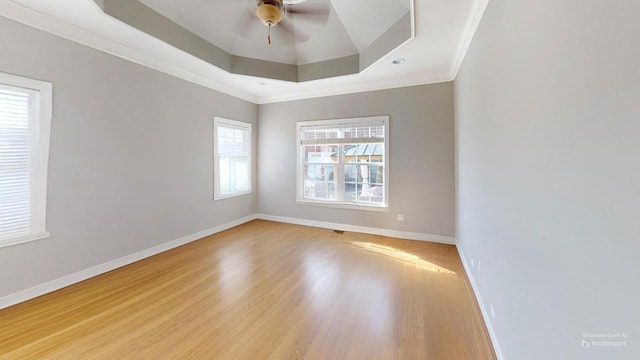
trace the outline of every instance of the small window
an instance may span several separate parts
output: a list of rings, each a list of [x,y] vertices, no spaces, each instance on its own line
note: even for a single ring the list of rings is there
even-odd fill
[[[385,211],[388,207],[388,116],[377,116],[377,117],[297,122],[298,147],[297,188],[297,203]]]
[[[251,173],[251,143],[252,137],[251,128],[251,124],[217,117],[214,117],[214,199],[216,200],[251,193],[252,180]]]
[[[0,73],[0,246],[7,246],[44,238],[50,235],[45,231],[47,176],[50,124],[52,113],[52,87],[51,83]]]

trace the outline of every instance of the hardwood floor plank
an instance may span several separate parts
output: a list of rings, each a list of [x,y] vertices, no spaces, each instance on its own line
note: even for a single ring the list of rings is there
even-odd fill
[[[354,233],[339,234],[323,229],[257,220],[149,258],[18,305],[0,311],[0,359],[415,359],[496,359],[478,308],[454,246]]]

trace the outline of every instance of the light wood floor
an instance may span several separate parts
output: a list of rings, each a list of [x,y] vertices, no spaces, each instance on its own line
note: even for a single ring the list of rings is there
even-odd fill
[[[329,230],[257,220],[141,261],[30,301],[0,311],[0,359],[298,359],[495,359],[478,307],[454,246],[351,233],[339,234]]]

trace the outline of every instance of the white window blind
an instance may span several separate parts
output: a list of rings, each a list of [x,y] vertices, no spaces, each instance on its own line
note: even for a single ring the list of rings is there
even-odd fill
[[[297,201],[301,203],[372,210],[385,210],[388,206],[388,116],[378,116],[374,117],[298,122],[297,127],[298,140]]]
[[[6,74],[0,73],[0,247],[37,239],[48,236],[45,230],[46,180],[49,139],[49,128],[51,104],[50,100],[51,84]]]
[[[0,90],[0,232],[0,239],[4,239],[28,235],[31,230],[30,171],[30,165],[29,96],[26,92],[13,91],[3,86]]]
[[[250,193],[251,189],[251,124],[215,117],[214,124],[214,199],[220,199]]]

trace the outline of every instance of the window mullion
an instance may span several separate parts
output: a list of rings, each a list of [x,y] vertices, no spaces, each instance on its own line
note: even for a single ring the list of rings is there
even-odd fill
[[[345,201],[344,196],[345,192],[344,161],[344,145],[339,143],[338,148],[338,162],[336,172],[336,181],[337,201],[343,202]]]

